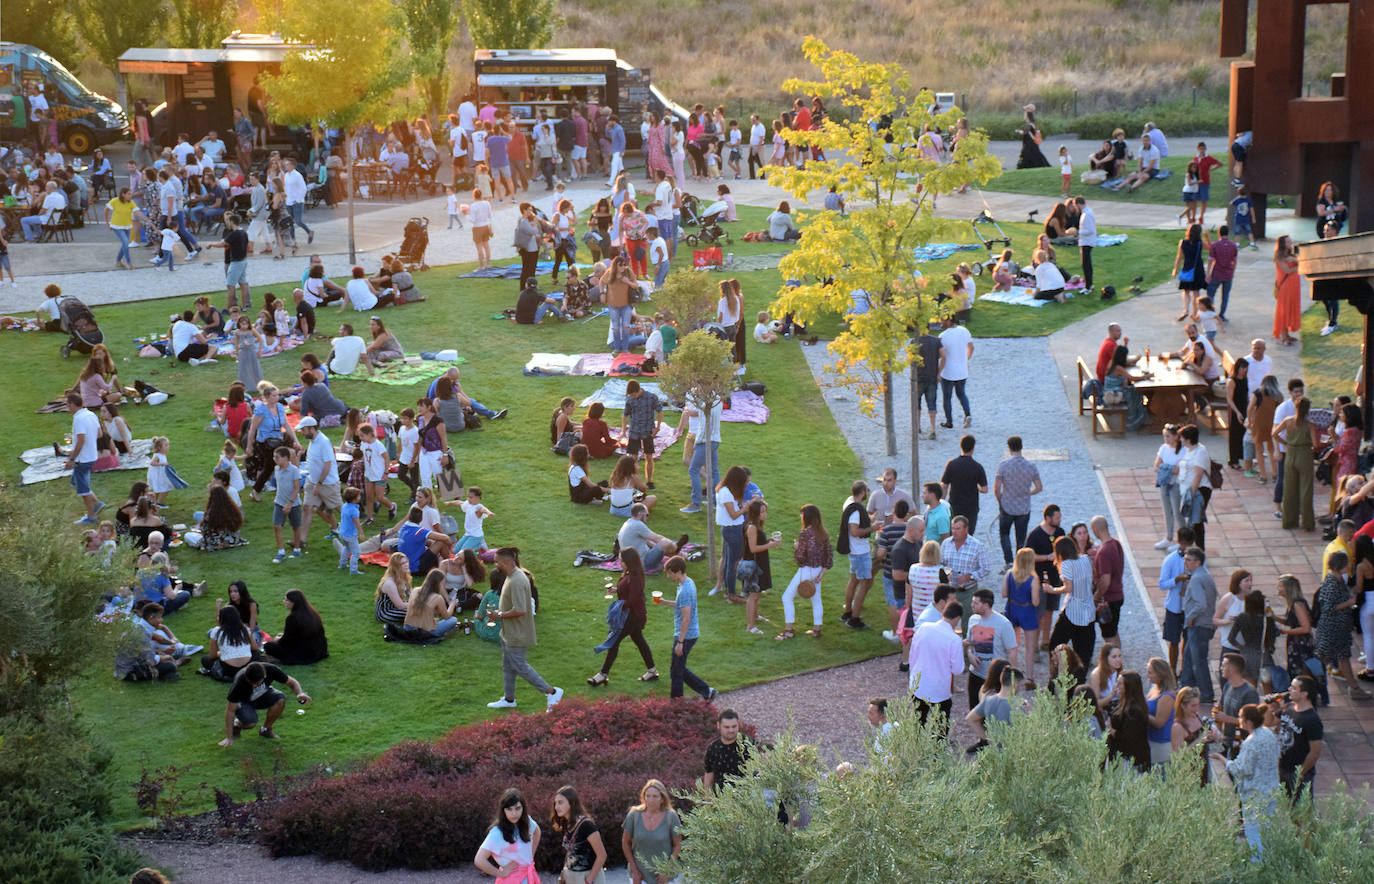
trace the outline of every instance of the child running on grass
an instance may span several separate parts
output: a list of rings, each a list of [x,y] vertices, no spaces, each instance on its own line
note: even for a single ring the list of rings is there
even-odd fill
[[[300,472],[298,467],[292,463],[292,449],[282,446],[274,451],[274,480],[276,485],[273,510],[273,532],[277,550],[272,562],[278,565],[288,557],[282,539],[282,528],[289,523],[292,530],[292,558],[301,558],[303,543],[300,498]]]
[[[371,423],[363,423],[358,430],[361,441],[359,451],[364,459],[364,486],[366,493],[366,524],[370,525],[383,505],[387,507],[389,518],[395,519],[397,505],[386,497],[386,483],[389,465],[388,455],[385,445],[376,438],[376,431]]]
[[[464,534],[455,547],[455,552],[469,549],[481,551],[487,549],[484,536],[483,521],[494,514],[481,503],[482,491],[479,486],[472,486],[467,489],[467,501],[460,505],[465,515],[464,522]]]
[[[350,574],[356,575],[360,573],[358,567],[360,552],[359,539],[362,529],[358,500],[362,497],[362,493],[358,488],[350,487],[344,490],[338,532],[334,540],[334,545],[340,556],[338,568],[342,569],[347,565]]]

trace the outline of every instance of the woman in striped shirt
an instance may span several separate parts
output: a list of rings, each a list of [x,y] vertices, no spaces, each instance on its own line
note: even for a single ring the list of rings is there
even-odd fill
[[[1053,647],[1064,642],[1070,643],[1080,659],[1091,659],[1096,644],[1095,610],[1093,588],[1093,563],[1088,556],[1079,554],[1078,546],[1071,537],[1062,537],[1055,541],[1055,560],[1063,582],[1061,587],[1044,587],[1047,591],[1068,596],[1062,612],[1052,631],[1050,642]]]

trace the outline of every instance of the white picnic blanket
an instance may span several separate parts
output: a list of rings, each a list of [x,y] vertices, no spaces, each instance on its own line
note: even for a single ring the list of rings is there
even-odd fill
[[[576,354],[544,353],[534,353],[525,366],[525,372],[538,372],[542,374],[555,374],[578,375],[583,374],[583,356]]]
[[[20,460],[29,465],[21,473],[21,484],[28,485],[71,476],[72,471],[65,467],[65,459],[56,456],[51,445],[29,449],[20,454]],[[152,448],[152,439],[134,439],[129,453],[120,457],[118,467],[112,467],[111,470],[146,470],[149,465]]]
[[[1013,286],[1010,291],[1002,292],[991,292],[978,296],[977,303],[991,302],[1036,308],[1055,303],[1053,300],[1037,300],[1034,296],[1037,290],[1033,287],[1021,286]],[[1074,290],[1066,289],[1064,293],[1067,298],[1073,298]]]

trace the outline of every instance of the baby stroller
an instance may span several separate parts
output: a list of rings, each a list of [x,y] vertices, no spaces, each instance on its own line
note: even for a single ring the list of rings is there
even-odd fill
[[[62,330],[69,334],[69,340],[62,345],[60,351],[65,359],[73,349],[82,354],[90,354],[95,345],[103,343],[103,335],[90,309],[79,298],[67,297],[59,303],[59,318]]]
[[[680,210],[681,227],[699,227],[701,223],[700,202],[696,197],[689,194],[683,194]]]
[[[437,151],[432,148],[426,147],[416,151],[416,155],[412,164],[407,171],[411,178],[413,187],[417,190],[422,189],[431,196],[438,191],[439,186],[436,178],[440,163]]]
[[[1012,247],[1010,239],[997,222],[988,211],[984,210],[970,222],[974,230],[976,236],[987,251],[988,256],[985,261],[972,263],[972,269],[975,276],[981,276],[985,269],[989,272],[993,270],[1000,255],[994,256],[992,252],[995,245],[1000,245],[1003,249]],[[990,225],[995,229],[999,236],[990,238],[984,237],[980,229],[980,225]]]
[[[428,270],[428,265],[424,263],[425,252],[429,241],[428,228],[428,219],[423,217],[413,217],[405,224],[403,240],[398,256],[408,270]]]
[[[715,245],[721,243],[732,244],[732,238],[721,226],[719,222],[727,210],[727,204],[723,201],[716,201],[706,208],[699,221],[700,228],[698,232],[684,237],[684,241],[690,245]]]

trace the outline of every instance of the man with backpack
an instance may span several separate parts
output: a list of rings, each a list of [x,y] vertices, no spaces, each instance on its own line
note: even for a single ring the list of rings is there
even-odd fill
[[[866,482],[859,480],[852,484],[850,499],[843,509],[839,531],[836,535],[836,551],[849,557],[850,574],[845,593],[845,601],[841,620],[853,629],[860,630],[868,627],[861,618],[862,606],[873,581],[872,572],[872,559],[868,537],[878,528],[869,517],[866,506],[869,490]]]

